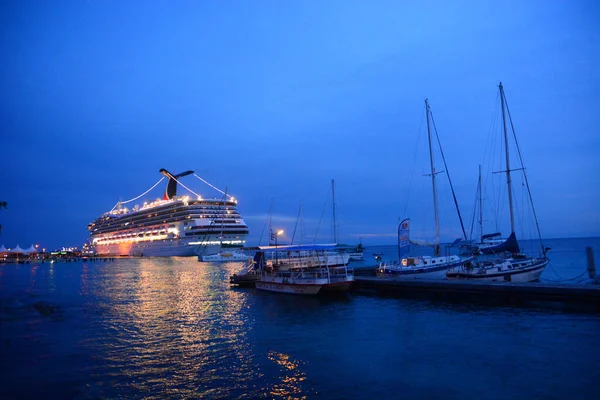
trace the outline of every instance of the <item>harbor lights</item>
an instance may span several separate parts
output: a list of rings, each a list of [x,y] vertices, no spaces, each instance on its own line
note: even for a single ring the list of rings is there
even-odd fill
[[[285,232],[282,230],[280,230],[276,232],[275,237],[275,246],[277,249],[278,243],[278,236],[283,234]],[[277,267],[278,263],[278,253],[279,252],[275,251],[275,258],[276,256],[275,264]]]
[[[276,232],[275,239],[275,246],[276,248],[278,244],[278,240],[277,238],[278,236],[283,234],[285,232],[282,230],[280,230]]]

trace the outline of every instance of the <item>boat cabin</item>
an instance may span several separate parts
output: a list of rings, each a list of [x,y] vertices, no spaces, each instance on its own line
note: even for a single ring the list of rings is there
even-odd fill
[[[402,266],[406,267],[425,266],[433,266],[437,264],[443,264],[451,262],[459,262],[459,257],[455,255],[444,257],[408,257],[402,259]]]

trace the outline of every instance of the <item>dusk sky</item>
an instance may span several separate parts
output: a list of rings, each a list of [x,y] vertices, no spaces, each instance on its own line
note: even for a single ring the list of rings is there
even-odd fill
[[[469,224],[475,203],[479,164],[483,164],[484,180],[502,167],[484,167],[500,157],[500,148],[488,146],[499,133],[498,83],[502,80],[528,175],[543,237],[600,236],[600,4],[596,1],[175,1],[56,1],[2,1],[0,16],[2,68],[0,124],[2,149],[0,199],[9,205],[0,211],[0,245],[26,247],[35,242],[44,247],[81,246],[88,236],[86,225],[121,201],[143,193],[161,178],[160,167],[175,173],[190,170],[239,199],[239,210],[250,228],[249,245],[257,243],[273,201],[273,226],[286,232],[283,240],[290,240],[299,206],[303,202],[304,241],[312,242],[323,212],[318,242],[331,242],[331,179],[335,179],[339,243],[394,244],[398,221],[410,216],[416,235],[428,240],[433,236],[431,181],[429,177],[424,101],[428,97],[465,223]],[[439,174],[441,238],[450,240],[461,235],[445,176]],[[222,196],[190,175],[181,181],[205,197]],[[515,199],[521,206],[523,195],[521,178],[515,178]],[[489,220],[489,230],[508,231],[505,213],[499,226]],[[163,183],[144,199],[162,197]],[[496,196],[502,187],[493,182]],[[437,154],[436,167],[444,169]]]

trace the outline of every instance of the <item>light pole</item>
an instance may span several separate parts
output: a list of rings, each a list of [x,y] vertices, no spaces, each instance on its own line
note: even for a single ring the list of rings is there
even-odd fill
[[[275,246],[277,249],[278,243],[278,236],[283,234],[285,232],[282,230],[280,230],[276,232],[275,239]],[[276,257],[275,264],[278,265],[278,253],[279,252],[275,251]]]
[[[285,232],[282,230],[280,230],[276,232],[275,239],[275,246],[276,248],[278,244],[278,240],[277,238],[278,236],[283,234]]]

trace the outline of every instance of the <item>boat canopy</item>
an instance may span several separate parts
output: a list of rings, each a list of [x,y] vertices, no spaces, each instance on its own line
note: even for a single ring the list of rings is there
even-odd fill
[[[294,245],[272,246],[265,246],[247,247],[242,249],[245,250],[265,252],[274,252],[297,251],[318,251],[335,250],[339,250],[336,244],[309,244],[307,245]]]

